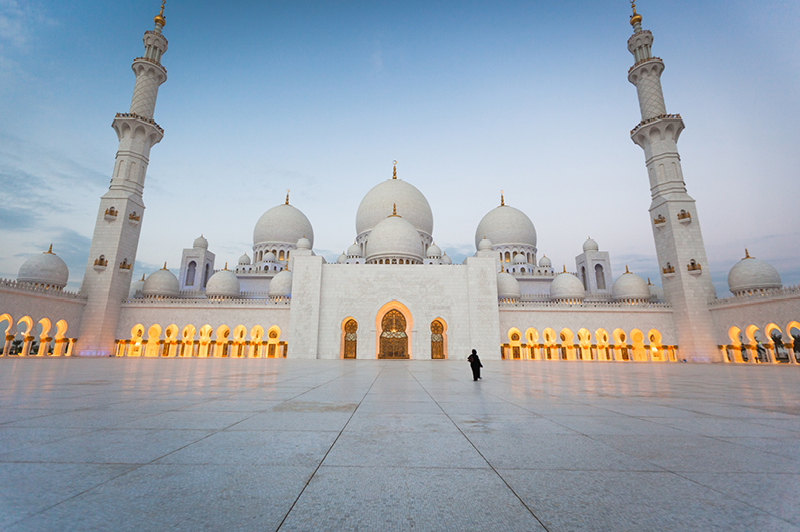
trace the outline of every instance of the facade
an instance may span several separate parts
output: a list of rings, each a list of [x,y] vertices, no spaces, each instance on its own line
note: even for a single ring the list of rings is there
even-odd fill
[[[651,54],[653,38],[634,9],[628,49],[635,58],[627,78],[637,89],[642,120],[631,132],[632,141],[643,148],[652,195],[650,214],[662,282],[659,287],[627,270],[614,280],[610,253],[588,237],[575,261],[575,272],[555,271],[549,258],[539,255],[536,230],[528,215],[500,199],[499,205],[484,216],[475,230],[475,254],[457,265],[434,242],[433,213],[423,192],[396,174],[367,191],[356,212],[354,244],[332,264],[314,253],[314,231],[310,219],[287,199],[264,213],[254,227],[252,255],[244,253],[237,264],[220,268],[207,240],[201,235],[183,253],[176,275],[165,267],[140,280],[130,279],[144,216],[144,183],[151,149],[165,134],[153,119],[158,91],[167,74],[160,61],[167,48],[163,5],[153,30],[144,33],[145,54],[132,62],[136,79],[130,112],[117,114],[112,124],[120,142],[109,190],[101,199],[81,290],[74,294],[63,291],[69,274],[64,263],[51,250],[26,260],[16,281],[0,281],[0,325],[6,327],[3,355],[203,357],[246,357],[430,359],[462,358],[474,348],[486,359],[602,361],[800,363],[800,287],[783,288],[778,271],[748,254],[728,274],[732,298],[718,299],[710,279],[697,208],[686,187],[676,143],[684,126],[681,115],[667,113],[660,82],[665,62]]]

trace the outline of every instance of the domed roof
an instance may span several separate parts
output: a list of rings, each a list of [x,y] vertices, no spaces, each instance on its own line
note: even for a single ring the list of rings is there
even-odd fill
[[[48,251],[40,254],[36,254],[30,257],[23,263],[18,272],[17,280],[20,282],[35,283],[49,285],[59,288],[64,288],[68,282],[69,274],[68,268],[64,261],[52,252],[52,244]]]
[[[249,265],[251,264],[251,260],[247,253],[244,253],[239,259],[238,264],[241,265]]]
[[[206,249],[208,249],[208,243],[207,238],[206,240],[202,234],[201,235],[201,236],[195,239],[193,244],[193,248]]]
[[[397,212],[418,231],[431,235],[433,230],[433,218],[430,206],[426,198],[416,187],[402,180],[393,178],[382,182],[371,189],[363,198],[358,208],[356,216],[356,231],[357,235],[373,229],[385,219],[393,204],[397,204]]]
[[[497,275],[498,298],[503,299],[519,299],[521,294],[518,281],[509,273],[502,271]]]
[[[728,275],[728,283],[730,291],[735,294],[745,291],[754,290],[763,290],[779,288],[783,285],[779,274],[775,268],[766,262],[750,256],[746,249],[746,257],[741,260],[732,267]]]
[[[432,243],[428,248],[426,254],[427,258],[440,258],[442,254],[441,249],[434,243]]]
[[[141,279],[132,282],[130,287],[129,294],[128,298],[133,298],[137,292],[141,293],[143,289],[144,288],[145,278],[144,273]]]
[[[348,256],[344,253],[343,253],[337,258],[336,263],[338,264],[342,264],[346,263],[347,257]]]
[[[541,267],[552,267],[552,263],[550,259],[543,255],[540,260],[538,265]]]
[[[263,255],[263,261],[266,262],[274,262],[277,260],[275,254],[271,251],[268,252]]]
[[[484,236],[478,243],[477,247],[478,251],[492,251],[493,244],[492,243],[489,239]]]
[[[595,251],[599,251],[599,246],[596,241],[589,237],[585,242],[583,245],[583,250],[584,252]]]
[[[291,297],[292,289],[292,279],[293,279],[291,271],[285,270],[276,275],[270,282],[268,292],[269,297]]]
[[[515,264],[525,264],[527,263],[527,259],[525,255],[521,253],[517,253],[514,257],[513,262]]]
[[[665,298],[663,290],[660,286],[652,284],[648,278],[648,287],[650,291],[651,300],[660,301],[664,301]]]
[[[556,276],[550,284],[550,298],[556,300],[583,300],[585,297],[585,290],[581,281],[572,273],[564,272]]]
[[[165,264],[164,268],[156,271],[149,275],[145,281],[142,292],[144,296],[149,297],[157,296],[164,297],[178,297],[180,289],[177,277],[167,269]]]
[[[651,296],[650,289],[644,279],[639,276],[629,272],[626,265],[626,272],[615,281],[612,287],[612,295],[615,300],[649,300]]]
[[[441,263],[443,264],[450,265],[452,264],[452,260],[445,252],[441,257]]]
[[[299,210],[293,206],[286,203],[274,207],[265,212],[258,221],[254,229],[253,238],[254,245],[269,243],[282,243],[294,245],[303,237],[307,238],[313,246],[313,229],[307,217]]]
[[[477,248],[481,238],[488,238],[494,246],[515,245],[523,245],[535,247],[537,242],[537,237],[533,222],[521,211],[502,202],[500,206],[488,212],[479,223],[475,235],[475,243]]]
[[[206,295],[210,297],[238,297],[240,292],[240,282],[234,273],[228,270],[226,265],[226,269],[220,270],[213,274],[209,279],[206,286]]]
[[[346,253],[347,257],[354,257],[358,258],[362,257],[362,254],[360,246],[356,243],[353,243],[348,249]]]
[[[308,250],[312,249],[312,245],[309,239],[304,236],[299,239],[298,238],[297,245],[296,243],[298,249],[304,249]]]
[[[421,239],[418,231],[412,224],[400,216],[393,215],[386,218],[373,228],[367,243],[367,260],[381,256],[399,256],[412,257],[422,261]]]

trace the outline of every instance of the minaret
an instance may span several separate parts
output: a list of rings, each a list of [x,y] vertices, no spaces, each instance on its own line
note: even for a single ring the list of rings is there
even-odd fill
[[[681,357],[689,360],[722,362],[721,356],[714,339],[712,318],[708,309],[708,301],[716,296],[711,279],[694,198],[688,195],[683,177],[677,143],[684,126],[680,114],[667,114],[660,79],[664,66],[663,60],[651,54],[653,39],[651,31],[641,29],[642,16],[638,14],[632,1],[633,14],[630,20],[634,32],[628,41],[628,50],[634,55],[635,61],[628,74],[629,81],[637,87],[642,120],[631,132],[631,139],[644,150],[651,188],[652,203],[649,210],[665,297],[672,307]]]
[[[162,0],[161,10],[154,20],[154,29],[144,33],[144,55],[133,60],[132,68],[136,77],[130,112],[116,114],[112,125],[120,141],[108,193],[102,195],[81,292],[89,298],[83,315],[77,347],[78,356],[106,355],[113,353],[122,299],[127,297],[131,281],[132,266],[135,261],[144,209],[142,196],[150,149],[163,138],[163,130],[153,119],[159,86],[167,80],[166,70],[159,62],[165,52],[168,44],[161,32],[166,23],[163,12],[165,4]]]

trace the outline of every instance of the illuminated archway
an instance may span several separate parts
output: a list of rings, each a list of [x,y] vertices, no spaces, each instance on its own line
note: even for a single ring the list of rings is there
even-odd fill
[[[656,329],[652,329],[648,331],[648,336],[650,351],[650,356],[652,361],[662,362],[667,360],[666,354],[662,347],[662,334]]]
[[[574,333],[569,329],[564,327],[559,334],[559,349],[564,360],[576,360],[576,356],[574,342]]]
[[[353,317],[346,317],[341,324],[340,347],[340,358],[345,359],[357,359],[357,339],[358,323]]]
[[[558,360],[558,352],[556,346],[556,334],[553,329],[548,327],[549,328],[544,329],[542,334],[543,352],[542,358],[546,360]]]
[[[145,330],[143,324],[136,324],[131,330],[130,348],[129,348],[127,356],[134,357],[140,357],[142,354],[142,350],[143,338]]]
[[[164,347],[162,352],[162,356],[167,357],[173,357],[177,356],[178,348],[178,338],[179,330],[176,324],[170,324],[164,331],[165,336]]]
[[[376,315],[375,325],[376,329],[376,358],[383,358],[412,359],[412,339],[413,321],[411,313],[407,307],[398,301],[392,301],[383,305]],[[387,356],[381,356],[384,349]],[[400,356],[388,356],[390,355],[402,355]]]
[[[778,325],[774,323],[770,323],[765,328],[765,340],[764,342],[768,350],[772,350],[772,359],[774,363],[781,363],[785,358],[785,363],[790,363],[790,359],[783,343],[784,339],[783,332]],[[777,338],[772,338],[774,334]]]
[[[230,330],[227,325],[222,324],[218,327],[216,332],[214,352],[213,355],[216,358],[223,358],[229,356],[230,340]]]
[[[580,351],[580,356],[581,360],[588,361],[592,361],[591,344],[591,333],[585,328],[580,328],[577,333]]]
[[[629,356],[627,340],[627,336],[623,330],[618,328],[614,330],[612,334],[614,341],[614,348],[615,360],[620,361],[628,361],[630,357]]]
[[[262,342],[264,334],[264,330],[262,326],[256,325],[250,329],[250,339],[251,339],[248,357],[253,358],[263,357],[263,346]]]
[[[247,347],[245,338],[247,334],[247,329],[241,324],[235,327],[233,331],[233,348],[230,356],[238,358],[246,357],[247,355],[246,347]]]
[[[772,361],[769,358],[768,353],[761,342],[756,337],[756,335],[761,333],[760,328],[752,324],[745,329],[745,335],[748,341],[747,349],[750,351],[752,361],[755,363],[767,363]]]
[[[38,324],[41,328],[41,332],[39,335],[39,345],[38,352],[35,354],[38,356],[45,356],[48,352],[50,346],[50,342],[54,339],[49,336],[50,330],[52,325],[48,318],[41,318]]]
[[[182,338],[180,354],[179,356],[184,357],[194,357],[194,338],[196,331],[195,327],[191,324],[187,324],[184,328],[182,332]]]
[[[604,328],[600,328],[595,331],[595,339],[597,347],[598,360],[603,361],[608,361],[613,360],[613,355],[609,343],[609,334]]]
[[[203,358],[207,358],[211,355],[210,350],[211,336],[213,333],[213,328],[209,324],[205,324],[207,325],[202,326],[199,332],[199,344],[198,357]]]
[[[509,344],[509,351],[507,358],[514,360],[518,360],[522,359],[522,335],[519,329],[512,327],[507,334]]]
[[[283,357],[284,353],[279,352],[281,329],[276,325],[274,325],[268,329],[267,334],[267,356],[271,358],[279,357]]]
[[[436,318],[431,323],[431,359],[447,359],[447,322],[441,318]]]
[[[791,321],[786,325],[787,343],[789,338],[791,338],[792,344],[792,351],[794,353],[790,355],[795,363],[800,363],[800,322],[796,321]]]
[[[162,331],[161,327],[157,324],[153,324],[148,330],[148,337],[146,342],[145,355],[147,357],[155,357],[159,356],[159,351],[161,344],[160,336]]]
[[[14,336],[11,332],[11,329],[13,325],[13,318],[9,314],[5,313],[0,316],[0,325],[5,322],[9,323],[8,324],[5,329],[4,334],[4,346],[2,352],[2,356],[8,356]]]
[[[65,337],[68,327],[68,323],[63,319],[56,322],[56,333],[54,337],[54,343],[53,356],[60,356],[64,355],[69,344],[69,340]]]
[[[528,328],[525,335],[527,343],[528,358],[534,360],[541,360],[541,354],[539,348],[539,335],[538,331],[534,328]]]
[[[630,338],[631,340],[632,360],[640,362],[647,362],[647,355],[644,343],[644,335],[642,331],[638,329],[632,329]]]

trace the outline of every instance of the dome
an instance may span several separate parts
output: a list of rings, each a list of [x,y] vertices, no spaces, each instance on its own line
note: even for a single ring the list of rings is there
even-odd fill
[[[206,240],[202,234],[201,236],[195,239],[193,244],[193,248],[198,249],[208,249],[208,243],[207,238]]]
[[[131,284],[129,292],[129,298],[133,298],[139,292],[141,298],[141,293],[144,287],[145,279],[144,274],[141,279],[135,281]]]
[[[313,246],[313,229],[308,219],[301,211],[286,203],[271,208],[262,215],[256,224],[253,234],[254,245],[269,243],[281,243],[295,245],[299,239],[306,237]]]
[[[497,275],[498,298],[503,299],[519,299],[521,294],[518,281],[509,273],[502,271]]]
[[[266,253],[265,253],[263,257],[263,261],[266,262],[276,262],[276,257],[274,253],[270,251]]]
[[[656,301],[664,301],[665,299],[663,290],[660,286],[651,284],[648,278],[648,287],[650,291],[651,300]]]
[[[480,222],[475,232],[475,243],[477,248],[481,238],[488,238],[496,246],[515,245],[536,246],[537,238],[534,226],[530,219],[522,211],[510,206],[502,205],[488,212]]]
[[[550,298],[556,300],[583,300],[585,297],[585,290],[581,281],[572,273],[564,272],[556,276],[550,285]]]
[[[433,231],[433,218],[430,206],[424,195],[414,186],[404,181],[397,179],[390,179],[380,183],[371,189],[363,198],[358,208],[356,216],[356,234],[360,235],[377,227],[392,209],[392,205],[396,204],[398,214],[411,224],[417,231],[430,235]]]
[[[274,276],[269,285],[268,293],[269,297],[291,297],[292,289],[292,281],[293,279],[291,271],[285,270]]]
[[[142,292],[145,297],[177,297],[180,292],[178,278],[167,269],[166,270],[166,263],[163,269],[156,271],[149,275],[145,281]]]
[[[492,243],[488,238],[484,237],[483,237],[478,244],[477,249],[478,247],[478,251],[492,251],[493,244]]]
[[[238,297],[240,292],[240,284],[238,279],[234,273],[226,269],[223,269],[213,274],[209,279],[206,286],[206,297]]]
[[[410,222],[399,216],[393,215],[386,218],[374,227],[367,243],[367,260],[371,261],[383,258],[401,257],[418,261],[422,261],[420,236],[416,228]]]
[[[52,244],[48,251],[40,254],[36,254],[27,259],[22,265],[18,272],[17,281],[22,282],[49,285],[61,289],[65,287],[68,281],[69,275],[68,268],[64,261],[52,252]]]
[[[513,262],[515,264],[525,264],[527,263],[527,259],[525,255],[521,253],[517,253],[514,257]]]
[[[362,254],[360,246],[356,243],[353,243],[348,249],[346,253],[347,257],[352,257],[361,258]]]
[[[623,301],[634,300],[649,300],[651,296],[650,289],[644,279],[628,271],[626,266],[626,272],[615,281],[612,288],[612,295],[615,300]]]
[[[309,239],[304,236],[298,240],[296,245],[298,249],[303,249],[310,250],[312,249],[312,245]]]
[[[450,265],[452,264],[452,260],[445,252],[441,257],[441,263],[443,264]]]
[[[251,264],[251,260],[249,256],[245,252],[239,259],[238,264],[241,265],[249,265]]]
[[[427,258],[433,258],[437,259],[441,257],[442,253],[440,248],[434,243],[432,243],[428,248],[426,255]]]
[[[599,246],[596,241],[592,239],[589,237],[585,242],[583,245],[583,250],[584,252],[588,252],[592,251],[594,252],[599,251]]]
[[[338,264],[342,264],[346,263],[347,257],[348,256],[344,253],[343,253],[337,258],[336,263]]]
[[[776,269],[766,262],[750,256],[746,249],[746,257],[734,265],[731,269],[728,275],[728,283],[730,291],[736,295],[748,291],[781,288],[782,282],[779,274]]]
[[[541,267],[547,268],[552,267],[552,263],[550,259],[543,255],[538,264]]]

